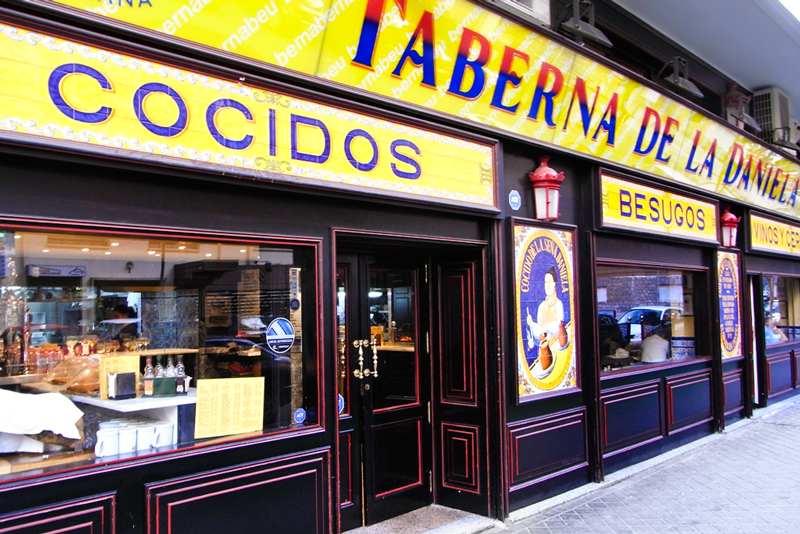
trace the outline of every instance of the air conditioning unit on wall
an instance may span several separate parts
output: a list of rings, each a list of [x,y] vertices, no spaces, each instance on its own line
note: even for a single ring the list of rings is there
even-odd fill
[[[793,110],[792,103],[788,95],[777,87],[770,87],[753,92],[752,105],[753,115],[763,130],[757,135],[766,142],[782,145],[785,142],[793,142],[798,138],[793,117]]]

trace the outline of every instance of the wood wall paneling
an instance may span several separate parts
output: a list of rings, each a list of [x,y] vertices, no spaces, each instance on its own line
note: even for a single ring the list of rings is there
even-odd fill
[[[443,301],[442,320],[444,324],[441,332],[442,338],[442,352],[440,360],[442,381],[442,395],[441,402],[463,404],[477,406],[476,361],[474,305],[472,301],[473,291],[471,284],[472,269],[466,268],[460,269],[455,268],[445,271],[446,278],[443,282],[447,297]]]
[[[792,389],[793,382],[792,355],[791,351],[787,351],[767,355],[767,389],[769,397],[774,397]]]
[[[644,444],[663,437],[663,413],[659,379],[630,386],[611,389],[601,392],[601,411],[603,435],[603,452],[604,456],[620,451],[627,448]]]
[[[373,451],[374,458],[372,463],[373,469],[374,490],[376,499],[400,492],[413,487],[417,487],[423,484],[423,470],[422,431],[421,421],[417,419],[410,420],[372,426],[372,433],[374,442]],[[401,454],[394,454],[399,450],[404,452]]]
[[[351,506],[353,503],[353,477],[351,461],[353,453],[353,430],[340,432],[339,439],[339,451],[338,458],[339,462],[340,494],[341,507]]]
[[[328,450],[298,456],[237,466],[150,484],[146,486],[147,534],[172,534],[210,532],[279,532],[283,534],[320,534],[330,531],[330,483],[329,468],[330,460]]]
[[[736,412],[744,408],[744,383],[741,369],[737,369],[723,374],[723,413],[726,415]]]
[[[544,480],[555,474],[588,466],[587,432],[585,408],[578,411],[568,412],[546,417],[529,420],[509,426],[510,446],[511,481],[512,492],[515,486],[527,485],[533,482]]]
[[[16,534],[63,533],[90,534],[112,534],[116,531],[115,524],[115,493],[108,493],[87,498],[68,501],[49,505],[36,509],[0,516],[0,532],[12,532]]]
[[[448,423],[443,423],[441,427],[442,445],[442,485],[453,489],[480,494],[480,469],[481,463],[479,442],[480,438],[480,430],[478,426]]]
[[[668,433],[672,434],[680,430],[711,420],[713,416],[713,410],[711,380],[711,369],[706,369],[699,371],[666,378],[667,418],[668,423],[667,428]]]

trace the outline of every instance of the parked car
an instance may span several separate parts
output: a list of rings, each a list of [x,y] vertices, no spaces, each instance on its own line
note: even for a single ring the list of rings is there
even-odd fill
[[[629,310],[622,315],[618,321],[623,331],[623,335],[631,342],[636,343],[641,342],[642,338],[642,326],[666,326],[682,316],[682,310],[676,307],[662,306],[637,306]]]

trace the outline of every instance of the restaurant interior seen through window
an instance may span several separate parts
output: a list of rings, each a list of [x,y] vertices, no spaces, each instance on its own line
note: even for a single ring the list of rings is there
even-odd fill
[[[772,345],[798,339],[800,335],[800,327],[798,321],[800,317],[800,279],[777,276],[763,276],[763,292],[765,336],[765,345]]]
[[[0,474],[38,468],[40,458],[48,458],[48,464],[103,461],[203,444],[206,438],[242,436],[317,424],[316,249],[311,245],[250,240],[207,240],[8,230],[0,231],[3,252],[0,294],[0,395],[5,406],[0,421]]]
[[[597,265],[597,291],[601,370],[606,371],[680,361],[697,357],[698,349],[695,331],[695,290],[697,273],[685,270],[619,265]]]

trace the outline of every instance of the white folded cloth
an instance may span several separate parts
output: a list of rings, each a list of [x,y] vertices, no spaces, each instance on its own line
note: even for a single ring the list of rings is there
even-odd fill
[[[34,435],[46,430],[62,436],[68,439],[80,439],[81,437],[77,424],[83,416],[83,412],[68,398],[58,393],[30,394],[21,393],[0,389],[0,432],[23,435],[27,434]]]
[[[4,432],[0,432],[0,453],[11,453],[15,452],[36,453],[40,454],[44,452],[44,443],[24,435],[18,434],[12,434]]]

